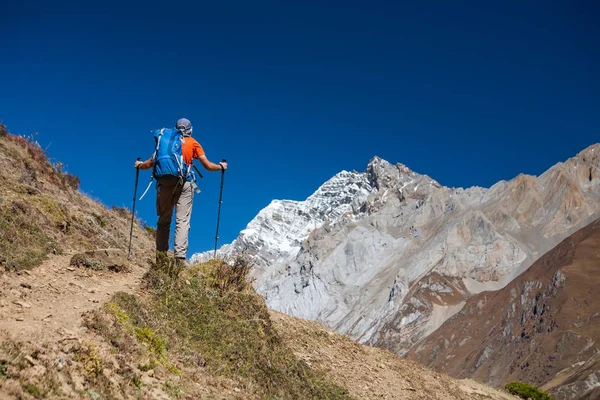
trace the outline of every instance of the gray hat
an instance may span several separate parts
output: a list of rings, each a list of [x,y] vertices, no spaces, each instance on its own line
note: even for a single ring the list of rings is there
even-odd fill
[[[192,125],[190,121],[188,119],[184,118],[180,118],[177,122],[176,124],[176,128],[180,130],[184,133],[184,136],[191,136],[192,132]]]
[[[191,123],[188,119],[184,118],[180,118],[177,122],[176,124],[176,128],[186,129],[190,129],[192,128],[192,124]]]

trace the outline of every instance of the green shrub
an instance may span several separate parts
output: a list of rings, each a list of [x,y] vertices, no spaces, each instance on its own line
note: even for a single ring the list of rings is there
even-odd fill
[[[5,125],[0,123],[0,137],[3,137],[7,135],[7,129]]]
[[[555,400],[551,396],[532,385],[520,382],[511,382],[504,387],[508,392],[512,394],[520,397],[524,399],[541,400]]]

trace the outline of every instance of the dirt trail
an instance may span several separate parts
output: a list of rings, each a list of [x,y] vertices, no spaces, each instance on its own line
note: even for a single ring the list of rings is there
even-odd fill
[[[135,292],[146,269],[134,264],[130,272],[96,271],[68,266],[72,253],[58,256],[52,256],[39,267],[29,271],[7,273],[0,275],[0,340],[5,334],[9,338],[21,341],[50,341],[72,336],[82,336],[85,329],[82,325],[82,314],[103,304],[117,291]]]

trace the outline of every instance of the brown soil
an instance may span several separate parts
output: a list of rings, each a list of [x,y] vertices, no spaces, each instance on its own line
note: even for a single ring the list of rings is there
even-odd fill
[[[354,398],[361,399],[492,399],[514,399],[514,397],[472,380],[464,380],[458,381],[430,370],[417,363],[403,359],[383,349],[361,345],[346,337],[328,330],[316,322],[294,318],[272,310],[271,315],[277,329],[298,357],[317,370],[322,372],[347,389]]]
[[[36,366],[49,364],[43,360],[56,361],[92,344],[106,365],[115,356],[106,342],[81,324],[86,311],[97,309],[118,291],[139,292],[139,282],[146,268],[134,263],[130,272],[95,271],[69,266],[70,255],[50,257],[41,267],[25,272],[6,273],[0,277],[0,343],[20,343],[22,354],[32,361],[19,380],[0,380],[0,398],[32,398],[25,389],[36,379]],[[361,399],[515,399],[507,394],[470,380],[457,381],[444,375],[431,371],[416,363],[400,358],[385,350],[361,345],[345,337],[327,330],[313,322],[294,318],[272,311],[272,318],[279,332],[298,357],[348,390],[352,397]],[[200,367],[195,376],[193,392],[201,398],[238,399],[248,398],[236,382],[220,377],[214,377]],[[144,399],[176,398],[165,389],[165,382],[176,379],[166,374],[160,376],[155,372],[142,376]],[[84,386],[83,371],[73,368],[66,378],[58,379],[63,382],[62,392],[69,398],[76,398]],[[127,382],[119,382],[120,377],[110,370],[109,378],[122,385]],[[185,385],[180,384],[179,390],[185,393]]]

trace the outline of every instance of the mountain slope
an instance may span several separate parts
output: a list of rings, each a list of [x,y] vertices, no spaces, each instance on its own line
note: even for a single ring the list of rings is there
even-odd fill
[[[569,237],[537,261],[526,271],[501,290],[481,293],[470,298],[460,312],[444,323],[441,327],[412,349],[408,357],[431,367],[457,377],[472,377],[498,386],[512,380],[527,381],[551,391],[558,399],[577,399],[600,387],[600,220],[597,220]]]
[[[59,254],[68,249],[82,251],[109,247],[127,250],[130,235],[131,213],[127,208],[113,206],[109,208],[85,195],[79,191],[79,178],[63,170],[61,162],[52,163],[38,143],[30,138],[5,133],[0,136],[0,268],[21,270],[34,267],[40,264],[51,254]],[[133,228],[132,254],[137,255],[153,249],[153,235],[141,226],[140,222],[136,219]],[[0,132],[6,132],[4,126],[0,124]]]
[[[359,191],[326,197],[324,201],[346,205],[345,212],[333,214],[328,220],[313,218],[314,212],[307,210],[302,214],[310,216],[295,226],[275,218],[272,204],[247,225],[256,236],[247,241],[245,232],[231,245],[224,247],[223,256],[242,249],[259,263],[255,285],[258,291],[265,296],[270,307],[290,315],[324,322],[327,326],[362,342],[378,345],[404,355],[416,342],[435,330],[448,318],[459,311],[469,297],[482,291],[502,288],[563,239],[600,215],[600,144],[594,144],[567,161],[556,164],[539,177],[521,175],[509,181],[502,181],[489,188],[447,188],[425,175],[418,174],[402,164],[393,165],[376,156],[362,173],[349,173],[362,184]],[[283,254],[277,244],[282,232],[302,231],[302,235],[288,237]],[[343,180],[337,176],[323,185],[344,186]]]
[[[249,250],[260,271],[274,260],[286,261],[293,258],[297,255],[302,243],[312,231],[322,226],[328,221],[336,220],[345,215],[352,214],[363,204],[368,195],[373,189],[364,175],[354,172],[342,171],[324,184],[304,201],[274,200],[257,215],[240,234],[234,242],[219,249],[219,256],[226,257],[232,255],[235,251]],[[202,262],[211,259],[213,254],[209,252],[194,254],[191,258],[191,262]]]
[[[150,231],[134,223],[134,257],[123,264],[111,263],[105,257],[117,259],[125,254],[131,215],[119,208],[109,209],[77,191],[76,177],[70,177],[49,161],[39,147],[27,139],[3,134],[0,126],[0,223],[0,358],[0,399],[29,399],[44,398],[79,399],[234,399],[287,398],[368,399],[395,398],[400,385],[407,399],[471,399],[474,395],[484,399],[506,399],[510,396],[475,382],[456,380],[401,359],[386,351],[360,346],[313,323],[270,313],[261,297],[233,270],[221,263],[208,263],[177,272],[172,262],[154,263],[154,254]],[[355,370],[371,372],[348,380],[348,376]],[[329,363],[333,359],[350,360],[350,365]],[[328,359],[307,360],[326,353]],[[311,343],[311,349],[302,349],[304,343]],[[98,249],[108,245],[113,249]]]

